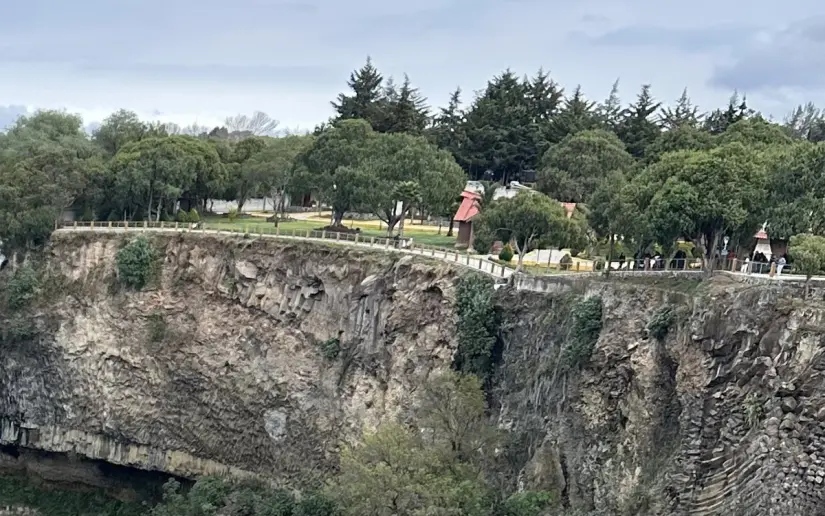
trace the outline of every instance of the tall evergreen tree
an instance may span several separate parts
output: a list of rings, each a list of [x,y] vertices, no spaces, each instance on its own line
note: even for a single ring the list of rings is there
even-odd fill
[[[660,131],[659,126],[651,119],[653,114],[660,108],[661,103],[655,101],[650,91],[650,85],[643,85],[635,103],[628,108],[618,129],[618,135],[625,144],[629,153],[638,159],[644,155],[645,148],[658,138]]]
[[[670,130],[683,126],[698,127],[702,119],[703,115],[699,113],[699,108],[692,103],[685,88],[677,101],[676,106],[672,108],[668,107],[662,109],[660,117],[661,122],[664,128]]]
[[[716,109],[707,116],[705,120],[704,128],[713,134],[720,134],[726,131],[728,127],[737,122],[753,115],[753,111],[748,108],[746,96],[740,98],[738,92],[734,91],[725,110]]]
[[[567,135],[576,133],[584,130],[595,129],[599,127],[599,117],[595,108],[597,104],[586,99],[581,91],[581,87],[577,86],[574,91],[572,96],[565,99],[564,105],[560,112],[553,121],[549,133],[549,139],[551,143],[557,143],[564,139]]]
[[[467,113],[467,139],[466,167],[471,178],[478,179],[492,175],[491,180],[504,181],[518,177],[524,170],[534,170],[538,156],[537,151],[536,132],[526,100],[526,86],[510,69],[488,82],[486,89],[476,99]]]
[[[354,94],[348,95],[342,93],[338,95],[337,100],[331,103],[338,115],[336,119],[363,119],[367,121],[375,128],[381,126],[383,119],[382,99],[386,96],[382,87],[383,77],[372,63],[371,57],[367,57],[367,61],[362,68],[351,73],[348,85]]]
[[[411,86],[409,77],[405,74],[404,81],[397,94],[391,90],[386,100],[388,107],[387,111],[386,132],[403,132],[417,135],[422,133],[429,120],[429,109],[426,103],[426,99],[419,93],[418,89]]]
[[[619,94],[619,79],[617,78],[613,84],[610,92],[607,98],[597,107],[597,111],[606,129],[610,130],[615,132],[621,123],[623,111]]]
[[[450,96],[448,106],[440,109],[439,113],[435,116],[433,126],[429,132],[430,139],[439,147],[451,152],[459,164],[466,169],[465,147],[467,142],[465,123],[465,116],[461,108],[461,89],[457,88]]]
[[[562,88],[548,76],[550,75],[542,69],[540,69],[532,79],[525,80],[526,98],[532,117],[533,122],[542,126],[548,124],[561,108],[564,97]]]

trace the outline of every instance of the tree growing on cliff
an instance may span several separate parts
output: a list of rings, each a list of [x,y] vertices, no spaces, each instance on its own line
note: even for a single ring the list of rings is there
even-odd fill
[[[477,274],[468,273],[457,279],[455,311],[457,317],[456,328],[458,346],[453,365],[458,371],[474,374],[486,381],[492,368],[492,351],[496,342],[499,324],[499,315],[493,299],[494,290],[492,281],[488,278]]]
[[[150,242],[142,235],[132,240],[119,250],[116,255],[116,262],[118,279],[126,286],[138,290],[144,288],[151,280],[156,272],[158,254]]]
[[[801,234],[792,236],[790,240],[789,253],[795,268],[806,276],[805,290],[806,298],[808,293],[810,280],[815,275],[821,273],[825,264],[825,237],[809,234]]]

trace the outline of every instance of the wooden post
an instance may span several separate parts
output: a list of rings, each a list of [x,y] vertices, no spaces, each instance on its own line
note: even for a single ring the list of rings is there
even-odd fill
[[[769,274],[769,277],[774,277],[776,274],[776,263],[772,261]]]
[[[354,243],[355,241],[356,245],[359,241],[360,233],[355,233]]]
[[[306,233],[306,238],[310,238],[311,230],[307,230]]]
[[[143,229],[146,230],[148,226],[148,221],[144,220],[143,223]]]
[[[77,226],[77,222],[75,219],[73,222],[73,226],[76,230]]]
[[[336,232],[335,235],[336,235],[335,239],[336,241],[340,241],[340,232]]]
[[[321,239],[325,239],[326,237],[326,231],[324,230],[322,230],[321,235]]]
[[[469,265],[470,263],[470,255],[469,251],[467,251],[466,258],[466,264]]]
[[[455,262],[458,262],[459,258],[459,253],[457,252],[455,252]],[[446,258],[446,250],[445,252],[445,260]]]
[[[546,270],[549,271],[551,265],[552,251],[553,250],[548,250],[549,252],[547,261],[547,265]]]
[[[128,231],[129,223],[128,225],[128,220],[124,222],[124,231]]]
[[[576,263],[576,272],[580,272],[580,264],[581,262],[577,260]]]
[[[108,228],[110,228],[111,230],[112,226],[112,221],[108,221]]]
[[[176,221],[175,224],[175,230],[178,230],[179,228],[179,222]]]
[[[375,241],[375,237],[371,237],[370,242],[370,246],[374,246]]]

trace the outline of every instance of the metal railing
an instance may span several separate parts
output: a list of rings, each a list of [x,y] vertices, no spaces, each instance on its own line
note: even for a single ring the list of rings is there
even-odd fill
[[[511,268],[496,263],[486,258],[455,250],[416,243],[413,238],[386,238],[370,236],[364,236],[357,232],[340,232],[320,230],[283,229],[279,226],[258,225],[226,225],[203,222],[195,223],[139,221],[73,221],[59,223],[57,229],[79,231],[146,232],[144,231],[228,235],[267,238],[311,240],[406,253],[427,257],[471,268],[498,278],[505,278],[513,272]]]

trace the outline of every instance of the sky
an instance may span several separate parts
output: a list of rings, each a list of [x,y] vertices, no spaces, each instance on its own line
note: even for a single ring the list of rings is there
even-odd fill
[[[79,114],[92,126],[120,107],[133,110],[145,119],[214,126],[230,115],[263,111],[281,122],[280,127],[307,131],[333,114],[329,102],[346,89],[347,76],[369,56],[383,74],[401,80],[405,72],[434,106],[445,105],[450,91],[461,86],[466,101],[494,75],[508,68],[520,74],[533,74],[541,67],[570,92],[579,83],[585,95],[594,100],[604,99],[617,78],[623,100],[630,103],[642,84],[651,84],[656,99],[672,103],[686,87],[694,102],[707,109],[724,106],[734,89],[746,94],[752,107],[780,119],[797,104],[809,101],[825,106],[825,2],[814,0],[697,0],[681,3],[646,0],[419,0],[413,2],[361,0],[3,0],[0,19],[0,128],[35,108],[64,109]]]

